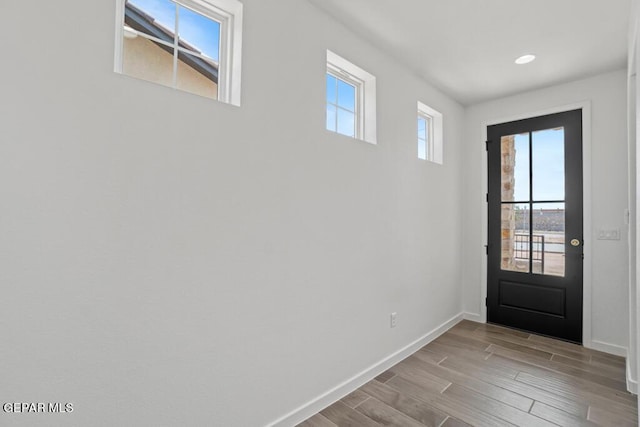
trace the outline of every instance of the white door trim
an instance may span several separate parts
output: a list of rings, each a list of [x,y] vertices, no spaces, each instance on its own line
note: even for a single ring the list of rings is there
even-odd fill
[[[592,234],[592,190],[591,180],[592,176],[591,115],[591,101],[588,100],[555,107],[543,110],[490,120],[482,123],[481,136],[481,143],[484,144],[487,139],[487,127],[492,125],[499,124],[573,110],[582,109],[583,147],[583,214],[584,240],[583,289],[583,345],[589,348],[593,347],[592,338]],[[486,323],[487,315],[485,301],[487,294],[487,260],[484,245],[481,249],[483,259],[481,277],[481,289],[480,296],[481,320]],[[487,244],[488,230],[488,215],[486,201],[482,196],[481,221],[481,227],[485,245]],[[481,170],[482,194],[488,193],[487,175],[487,154],[485,150],[482,160]]]

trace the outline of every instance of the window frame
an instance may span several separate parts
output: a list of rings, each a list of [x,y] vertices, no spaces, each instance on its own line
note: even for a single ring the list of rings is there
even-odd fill
[[[364,134],[363,121],[360,116],[360,112],[363,102],[363,82],[358,78],[347,73],[331,64],[327,64],[327,74],[342,82],[354,87],[354,110],[351,111],[339,105],[339,100],[337,99],[335,104],[327,100],[325,104],[334,106],[336,109],[336,130],[335,132],[345,136],[351,137],[350,135],[346,135],[337,131],[338,127],[338,116],[337,111],[340,109],[354,114],[354,134],[353,138],[362,139],[362,135]],[[338,97],[338,91],[336,87],[336,97]]]
[[[356,122],[354,139],[361,140],[373,144],[377,144],[376,113],[376,78],[371,74],[331,51],[327,49],[327,56],[326,71],[324,77],[328,74],[356,88],[355,110]],[[338,134],[337,130],[333,131],[326,128],[326,106],[330,104],[325,94],[325,129],[330,132]]]
[[[421,137],[419,124],[419,120],[424,120],[425,124],[425,136],[424,140],[425,146],[425,157],[420,157],[420,146],[418,146],[418,158],[422,160],[430,160],[434,158],[434,125],[433,127],[434,120],[433,116],[427,114],[422,111],[418,110],[418,142],[423,141]]]
[[[418,157],[419,159],[442,165],[443,163],[444,145],[443,114],[419,101],[417,103],[417,117],[418,119],[422,118],[427,120],[427,125],[429,128],[426,151],[426,159],[419,158],[419,145],[418,148]],[[418,120],[416,120],[417,142],[420,143]]]
[[[218,93],[217,100],[229,104],[240,106],[241,100],[242,37],[243,17],[243,4],[237,0],[170,0],[174,2],[220,24],[218,70]],[[114,72],[125,75],[122,68],[123,62],[124,38],[124,21],[126,0],[116,0],[116,20],[114,66]],[[175,80],[172,88],[176,89]],[[148,40],[155,40],[149,38],[145,35]]]

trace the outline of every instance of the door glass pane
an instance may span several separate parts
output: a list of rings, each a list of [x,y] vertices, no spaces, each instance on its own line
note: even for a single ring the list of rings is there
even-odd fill
[[[564,166],[564,128],[558,128],[532,132],[533,174],[533,201],[563,201],[565,198],[565,184],[564,179],[565,175]]]
[[[533,204],[533,240],[534,244],[532,256],[533,256],[533,273],[557,276],[565,277],[565,203]]]
[[[529,201],[529,133],[516,135],[504,136],[501,139],[501,183],[502,201]]]
[[[530,268],[529,255],[529,242],[530,228],[529,223],[530,217],[528,204],[502,204],[501,213],[501,270],[523,272],[528,273]]]

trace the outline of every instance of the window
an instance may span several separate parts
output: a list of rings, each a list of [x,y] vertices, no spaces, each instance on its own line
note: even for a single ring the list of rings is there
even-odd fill
[[[329,72],[326,77],[327,81],[327,129],[353,138],[357,137],[358,123],[357,104],[359,84],[357,82],[351,83],[345,78],[341,78]]]
[[[418,101],[417,128],[418,158],[440,164],[443,164],[443,118],[442,114]]]
[[[326,92],[326,126],[327,130],[375,144],[376,140],[376,88],[375,77],[341,57],[330,51],[327,51]]]
[[[432,159],[433,157],[433,117],[427,114],[421,113],[419,110],[418,115],[418,157],[423,160]]]
[[[118,13],[115,67],[116,72],[236,105],[240,105],[242,4],[236,0],[118,0]]]

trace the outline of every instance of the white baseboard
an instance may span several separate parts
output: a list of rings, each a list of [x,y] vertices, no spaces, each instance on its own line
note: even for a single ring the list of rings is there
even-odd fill
[[[584,343],[585,347],[587,347],[599,351],[626,358],[627,356],[627,348],[622,346],[612,344],[600,341],[595,340],[591,340],[590,344]]]
[[[466,320],[468,320],[480,323],[485,323],[481,315],[479,314],[464,312],[463,314],[463,318]]]
[[[590,343],[589,348],[611,354],[626,358],[626,380],[627,390],[632,393],[638,395],[638,384],[637,380],[632,379],[630,375],[631,372],[629,364],[630,362],[628,356],[628,349],[625,347],[595,340],[592,340]]]
[[[635,394],[636,396],[638,393],[638,384],[637,380],[632,379],[630,374],[631,372],[629,364],[630,362],[628,358],[627,357],[626,364],[626,378],[627,390],[631,393]]]
[[[429,343],[445,332],[463,319],[464,315],[460,313],[413,342],[382,360],[319,396],[269,424],[268,427],[285,427],[294,426],[307,419],[333,403],[337,401],[411,355],[421,348]]]

